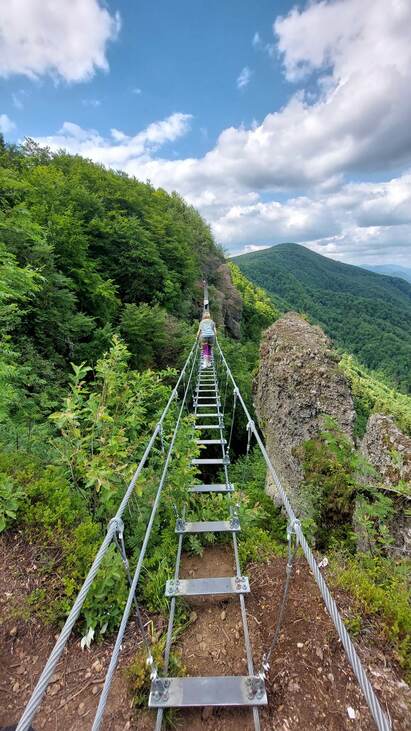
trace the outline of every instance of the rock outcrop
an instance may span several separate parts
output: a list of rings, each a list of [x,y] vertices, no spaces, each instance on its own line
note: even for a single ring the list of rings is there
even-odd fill
[[[403,434],[390,417],[382,414],[372,414],[368,420],[366,432],[361,443],[361,452],[381,476],[381,482],[387,485],[397,485],[401,480],[411,482],[411,438]]]
[[[382,414],[372,414],[369,418],[366,431],[361,444],[361,451],[376,471],[375,483],[383,489],[386,485],[386,495],[392,499],[395,511],[394,517],[389,523],[388,527],[393,540],[390,552],[394,554],[411,556],[411,497],[403,494],[394,488],[401,482],[411,482],[411,438],[401,432],[390,417]]]
[[[219,288],[223,295],[221,306],[224,323],[231,336],[237,339],[240,339],[240,326],[242,315],[243,304],[241,295],[232,283],[230,270],[227,264],[222,264],[217,270],[219,277]]]
[[[348,382],[338,366],[338,359],[331,347],[330,341],[319,327],[310,325],[304,318],[290,311],[276,322],[265,332],[260,350],[260,366],[254,385],[254,400],[259,423],[264,433],[269,456],[284,486],[298,510],[298,487],[303,477],[302,468],[294,454],[296,449],[305,441],[317,435],[322,427],[322,415],[327,414],[333,417],[345,433],[351,437],[355,418],[353,402]],[[267,491],[275,496],[274,486],[270,480],[267,485]]]

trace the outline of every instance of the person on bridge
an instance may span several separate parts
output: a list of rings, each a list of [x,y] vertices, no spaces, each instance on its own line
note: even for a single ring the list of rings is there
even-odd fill
[[[200,323],[197,335],[201,338],[202,346],[202,364],[204,368],[211,366],[212,348],[215,340],[216,332],[216,326],[214,322],[211,318],[210,314],[207,310],[203,315],[203,317]]]

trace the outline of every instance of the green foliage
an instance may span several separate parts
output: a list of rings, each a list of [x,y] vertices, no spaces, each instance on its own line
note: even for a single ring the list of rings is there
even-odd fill
[[[361,553],[354,556],[343,554],[336,554],[333,564],[334,581],[347,590],[356,600],[361,613],[375,618],[393,647],[400,663],[406,672],[406,677],[411,680],[411,614],[409,578],[410,564],[409,560],[401,560],[395,561],[389,558]]]
[[[165,382],[174,372],[133,371],[128,369],[129,352],[119,337],[114,336],[110,349],[96,364],[93,381],[87,380],[92,370],[86,365],[73,365],[70,392],[64,401],[64,408],[52,416],[60,435],[52,436],[49,452],[54,455],[55,463],[44,464],[39,457],[21,452],[0,455],[0,469],[4,475],[6,506],[10,518],[16,506],[10,499],[15,493],[21,503],[20,524],[34,540],[46,546],[45,570],[49,576],[49,594],[37,597],[36,611],[46,620],[59,621],[65,617],[99,548],[109,520],[116,511],[131,476],[170,393],[170,388]],[[158,602],[160,591],[158,579],[164,555],[169,570],[174,559],[176,544],[173,504],[180,501],[183,489],[195,477],[189,458],[198,452],[191,417],[184,419],[176,442],[161,505],[152,535],[151,574],[157,581],[156,587],[146,582],[147,604]],[[96,577],[81,614],[82,630],[97,636],[116,627],[121,616],[128,591],[124,568],[116,548],[112,544]],[[140,480],[125,517],[128,555],[133,566],[137,560],[164,458],[158,442]],[[164,441],[169,443],[176,413],[172,408],[164,424]],[[161,592],[164,601],[164,581]],[[17,486],[22,488],[21,498]]]
[[[357,497],[354,515],[354,522],[356,530],[360,537],[363,549],[368,551],[372,554],[379,553],[386,553],[387,549],[393,542],[393,540],[388,529],[388,525],[394,515],[394,507],[393,502],[387,495],[370,485],[368,485],[367,494],[362,494]]]
[[[23,499],[24,495],[23,491],[13,482],[7,474],[0,472],[0,533],[2,532],[16,519],[17,513]]]
[[[145,649],[143,648],[137,652],[132,661],[125,671],[128,682],[134,698],[134,706],[137,708],[146,708],[147,702],[147,697],[150,691],[151,683],[150,673],[151,669],[147,664],[147,655]],[[183,677],[187,674],[180,655],[177,651],[171,651],[169,661],[168,675],[172,677]],[[154,637],[151,649],[153,659],[156,665],[161,668],[163,660],[163,656],[166,640],[166,634],[158,639]],[[169,717],[165,719],[167,727],[172,720]]]
[[[108,520],[115,510],[122,489],[130,480],[146,441],[146,437],[154,428],[155,418],[171,391],[162,382],[171,372],[163,373],[127,371],[127,366],[130,355],[122,341],[115,335],[110,351],[96,363],[94,382],[87,382],[86,377],[90,368],[84,365],[73,366],[74,374],[71,379],[71,391],[64,403],[64,409],[53,414],[51,418],[60,431],[60,436],[54,440],[54,446],[68,472],[75,488],[86,500],[89,508],[98,519]]]
[[[265,491],[266,473],[266,467],[265,462],[258,447],[254,447],[248,456],[241,456],[230,468],[230,479],[236,487],[236,499],[240,500],[239,514],[242,530],[238,537],[240,558],[243,564],[251,560],[261,560],[283,552],[286,539],[286,521],[282,511]]]
[[[120,327],[130,348],[133,366],[143,368],[179,362],[186,345],[186,329],[178,323],[181,319],[190,321],[197,316],[197,283],[212,265],[215,270],[224,258],[215,245],[209,228],[197,213],[179,197],[83,159],[43,149],[30,140],[21,147],[7,146],[0,140],[0,316],[2,334],[0,364],[0,435],[9,447],[35,450],[44,438],[42,431],[35,440],[37,427],[51,411],[55,410],[66,388],[71,362],[86,362],[93,366],[110,345],[111,339]]]
[[[130,362],[133,368],[140,370],[157,366],[163,367],[171,363],[180,363],[183,355],[186,353],[194,338],[194,331],[187,324],[171,315],[163,308],[158,305],[151,306],[145,303],[139,305],[133,304],[126,304],[122,313],[119,327],[132,355]]]
[[[280,317],[280,311],[274,306],[273,301],[267,294],[264,289],[255,286],[243,275],[238,267],[233,262],[229,263],[232,282],[241,295],[243,303],[242,322],[241,321],[242,336],[247,339],[259,342],[261,331],[268,327]]]
[[[382,413],[392,415],[400,429],[406,433],[411,435],[411,397],[399,392],[386,383],[380,375],[369,371],[358,363],[352,355],[344,354],[339,365],[349,380],[354,400],[357,417],[356,435],[360,437],[364,434],[368,418],[371,413]]]
[[[411,359],[411,285],[404,280],[378,275],[361,268],[343,264],[317,254],[301,246],[288,243],[257,252],[236,257],[232,260],[250,280],[266,290],[275,303],[282,299],[281,309],[293,309],[307,314],[327,332],[339,347],[352,353],[368,368],[383,372],[395,387],[411,393],[411,374],[409,366]]]
[[[302,487],[302,503],[301,507],[306,533],[315,539],[317,547],[326,548],[332,541],[350,540],[352,536],[351,524],[357,493],[365,488],[365,484],[360,483],[360,478],[366,478],[373,473],[372,469],[360,454],[355,450],[349,437],[343,433],[334,420],[329,417],[324,417],[324,429],[317,438],[306,441],[296,456],[301,457],[304,471],[304,481]]]

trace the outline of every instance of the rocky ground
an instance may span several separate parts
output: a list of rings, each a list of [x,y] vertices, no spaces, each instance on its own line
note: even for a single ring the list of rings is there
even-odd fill
[[[298,559],[291,588],[287,612],[267,684],[269,706],[261,712],[262,729],[281,731],[343,731],[351,729],[370,731],[374,726],[311,576],[303,559]],[[0,538],[0,605],[2,619],[0,629],[0,725],[16,722],[55,640],[54,632],[37,620],[27,608],[25,599],[41,581],[36,548],[26,545],[21,534]],[[90,651],[81,651],[77,637],[71,641],[59,664],[35,723],[35,728],[47,731],[85,731],[90,728],[113,642],[93,645]],[[201,675],[246,673],[244,649],[238,601],[193,601],[190,626],[179,641],[188,674]],[[389,649],[379,636],[375,627],[369,625],[357,644],[359,652],[382,702],[392,718],[394,731],[411,730],[411,696]],[[285,567],[284,558],[274,558],[269,563],[250,566],[248,570],[252,590],[247,600],[250,631],[255,658],[259,660],[270,642],[282,591]],[[125,674],[139,644],[137,628],[131,622],[103,724],[104,731],[144,730],[153,729],[153,715],[149,712],[134,709]],[[251,713],[246,710],[223,710],[202,709],[178,713],[177,728],[193,731],[204,729],[211,731],[247,731],[253,728]],[[184,556],[182,576],[232,575],[232,550],[217,546],[206,551],[202,558]],[[345,613],[349,613],[349,601],[341,594],[339,601]],[[154,616],[159,629],[164,621]]]

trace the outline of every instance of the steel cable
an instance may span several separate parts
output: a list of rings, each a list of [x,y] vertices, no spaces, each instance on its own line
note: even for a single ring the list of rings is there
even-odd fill
[[[180,424],[182,418],[195,364],[195,358],[191,368],[189,379],[179,411],[171,441],[168,450],[163,470],[142,545],[132,583],[111,657],[110,662],[105,678],[104,684],[92,727],[92,731],[98,731],[101,725],[108,696],[117,664],[131,609],[134,599],[144,559],[163,488],[167,475],[170,461]]]
[[[346,629],[335,602],[319,569],[316,561],[302,531],[300,523],[295,514],[278,476],[271,462],[261,438],[251,417],[222,351],[217,340],[217,348],[234,388],[237,389],[238,398],[250,425],[265,461],[279,493],[290,522],[299,542],[316,581],[325,604],[344,648],[347,656],[379,731],[390,731],[392,727],[390,721],[384,713],[373,688],[365,672],[364,668]]]
[[[143,469],[170,407],[173,402],[179,385],[197,348],[198,340],[196,339],[184,365],[176,385],[173,390],[150,439],[140,462],[130,482],[116,514],[109,524],[106,535],[102,542],[91,567],[75,600],[65,623],[29,700],[18,723],[16,731],[28,731],[64,649],[79,615],[84,602],[105,555],[114,537],[117,523],[121,519],[130,499],[137,481]]]

